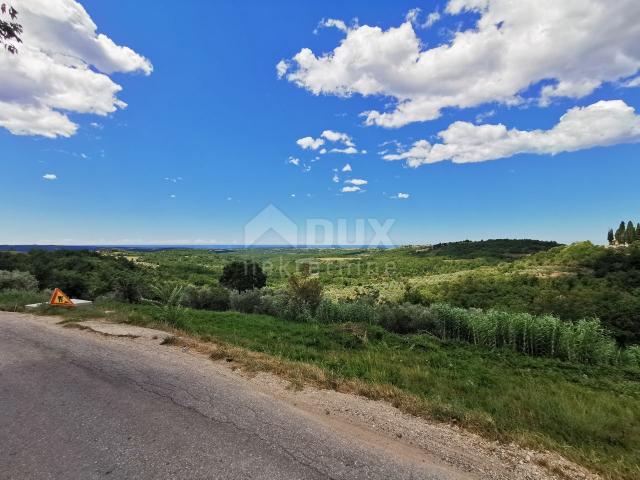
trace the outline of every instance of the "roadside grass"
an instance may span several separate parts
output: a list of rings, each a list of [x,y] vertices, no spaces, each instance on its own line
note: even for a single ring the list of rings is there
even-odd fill
[[[35,292],[16,290],[4,290],[0,292],[0,310],[7,311],[21,312],[25,310],[24,306],[30,304],[38,303],[48,301],[50,296],[45,292]]]
[[[177,330],[204,342],[213,342],[205,352],[215,359],[230,359],[248,370],[272,372],[282,376],[298,386],[308,383],[321,387],[386,400],[407,413],[460,425],[494,439],[517,442],[525,446],[554,450],[610,479],[640,479],[640,372],[637,368],[583,365],[553,359],[529,357],[503,349],[491,350],[453,342],[444,342],[428,335],[396,335],[378,327],[359,324],[340,324],[294,323],[268,316],[184,309],[176,326]],[[144,326],[162,326],[162,315],[158,307],[104,302],[94,307],[52,312],[63,315],[66,322],[102,317]]]

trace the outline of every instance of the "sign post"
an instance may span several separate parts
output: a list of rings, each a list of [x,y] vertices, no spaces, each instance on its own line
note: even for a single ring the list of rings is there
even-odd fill
[[[55,288],[52,294],[49,304],[53,306],[66,307],[68,308],[76,306],[67,295],[58,288]]]

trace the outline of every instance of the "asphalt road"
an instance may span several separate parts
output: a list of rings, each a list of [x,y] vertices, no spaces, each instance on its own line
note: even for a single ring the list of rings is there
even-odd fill
[[[433,465],[367,445],[338,433],[280,401],[252,390],[247,383],[207,368],[209,361],[168,348],[63,328],[53,319],[20,314],[0,313],[0,479],[162,479],[166,478],[203,479],[435,479],[468,478],[440,470]]]

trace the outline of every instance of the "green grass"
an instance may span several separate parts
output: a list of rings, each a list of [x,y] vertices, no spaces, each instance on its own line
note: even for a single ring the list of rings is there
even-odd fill
[[[25,305],[49,301],[49,296],[45,292],[33,292],[9,290],[0,291],[0,310],[9,311],[15,311],[20,312],[25,310]]]
[[[300,362],[318,367],[326,374],[325,387],[348,389],[345,385],[352,381],[366,385],[354,391],[378,398],[386,398],[408,412],[445,421],[454,421],[489,437],[507,441],[515,440],[525,445],[552,449],[611,478],[631,479],[640,477],[640,467],[637,453],[640,449],[640,370],[629,368],[585,366],[552,359],[533,358],[505,350],[489,350],[461,344],[443,342],[427,335],[396,335],[376,327],[353,324],[330,325],[293,323],[263,315],[185,310],[178,325],[183,330],[205,341],[214,341],[269,355],[286,362]],[[158,321],[158,310],[151,306],[110,305],[109,309],[119,310],[119,316],[137,324],[148,325]]]
[[[586,366],[550,359],[532,358],[505,350],[488,350],[461,344],[443,342],[426,335],[396,335],[375,327],[351,324],[331,325],[293,323],[262,315],[250,315],[233,312],[209,312],[186,309],[177,327],[203,340],[221,342],[289,362],[298,362],[315,366],[327,374],[323,386],[349,390],[348,381],[358,381],[366,386],[355,391],[377,398],[386,398],[408,412],[445,421],[454,421],[489,437],[507,441],[514,440],[526,445],[553,449],[611,478],[637,478],[640,473],[636,451],[640,451],[640,422],[637,413],[640,402],[640,372],[632,369]],[[93,308],[53,312],[77,319],[104,315],[104,309],[113,311],[112,318],[142,325],[156,324],[162,317],[158,307],[142,305],[109,304]],[[0,296],[0,305],[5,305],[10,295]]]

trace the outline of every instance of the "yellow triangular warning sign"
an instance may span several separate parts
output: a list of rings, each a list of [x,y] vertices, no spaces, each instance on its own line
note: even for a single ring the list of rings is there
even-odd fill
[[[53,292],[49,304],[55,306],[72,307],[75,305],[68,296],[57,287]]]

